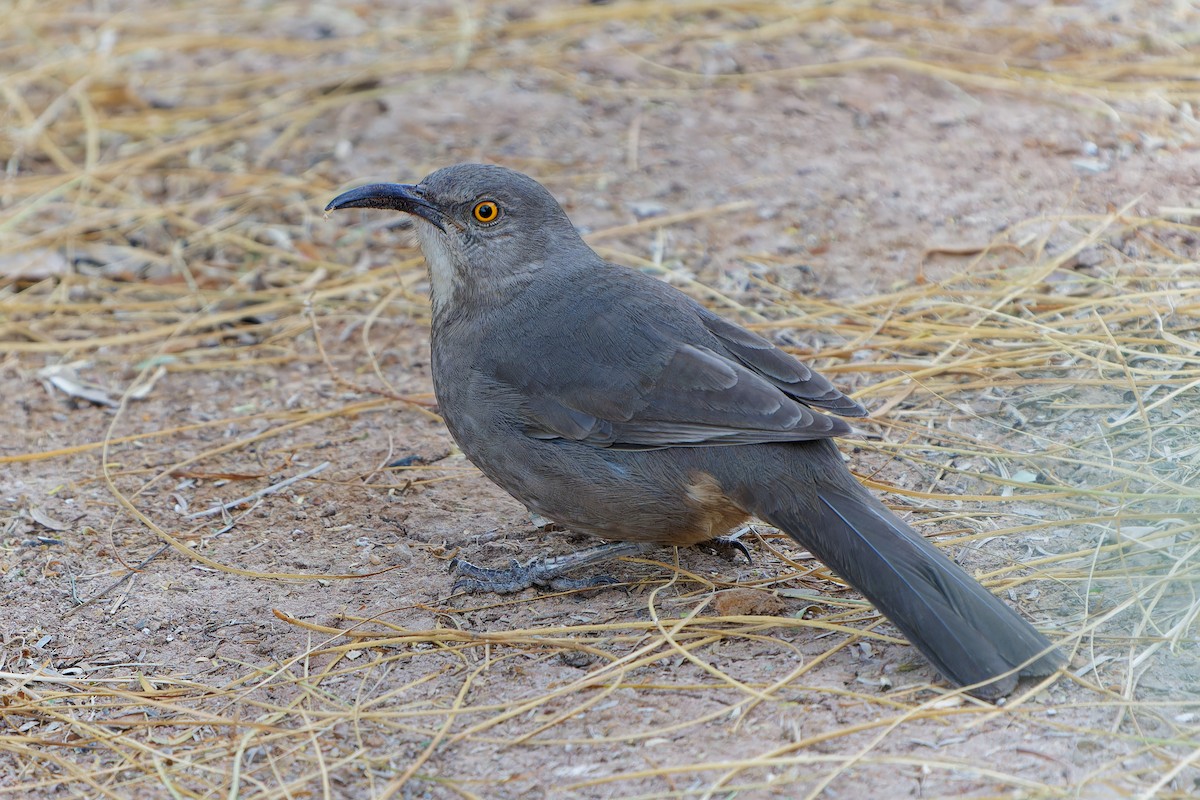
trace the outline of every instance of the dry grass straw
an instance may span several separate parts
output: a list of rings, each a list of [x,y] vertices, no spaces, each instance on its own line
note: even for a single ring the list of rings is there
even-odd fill
[[[285,662],[231,664],[237,677],[215,686],[138,662],[67,670],[7,651],[0,674],[0,760],[7,760],[2,796],[66,789],[75,796],[261,797],[405,795],[416,785],[441,796],[493,797],[488,781],[430,767],[440,753],[603,747],[660,741],[716,723],[733,731],[760,706],[785,710],[806,692],[874,709],[857,723],[798,735],[786,746],[695,763],[648,764],[640,773],[581,775],[561,786],[566,793],[659,797],[750,795],[808,775],[811,795],[869,766],[959,775],[990,792],[1062,797],[1074,789],[934,750],[912,755],[886,747],[899,729],[929,719],[959,731],[1003,717],[1020,720],[1037,736],[1071,735],[1127,756],[1073,779],[1093,791],[1169,797],[1200,761],[1200,708],[1167,692],[1172,654],[1193,649],[1200,615],[1196,488],[1200,289],[1194,224],[1119,210],[1104,218],[1032,219],[986,245],[963,278],[840,303],[753,286],[779,304],[770,321],[707,289],[705,299],[766,329],[787,328],[818,344],[823,366],[882,413],[859,461],[882,466],[867,481],[894,491],[961,548],[995,536],[1012,542],[1013,562],[980,577],[1030,609],[1039,590],[1064,603],[1064,614],[1039,618],[1075,656],[1075,691],[1047,717],[1042,696],[1017,696],[1001,710],[910,685],[856,692],[808,681],[832,652],[878,635],[860,603],[813,619],[710,616],[711,581],[670,565],[645,596],[645,619],[481,631],[457,629],[451,612],[435,627],[413,631],[381,617],[322,627],[281,615],[290,624],[309,628],[313,642]],[[110,15],[44,0],[15,5],[2,24],[7,73],[0,80],[5,128],[0,274],[27,262],[24,279],[0,284],[0,350],[10,368],[86,359],[127,369],[128,386],[104,440],[0,457],[1,464],[53,461],[100,450],[108,491],[124,510],[190,560],[264,580],[312,577],[241,569],[200,555],[139,504],[171,472],[302,429],[320,434],[329,419],[396,407],[390,398],[357,399],[330,408],[230,415],[204,424],[140,431],[128,412],[139,378],[155,371],[220,373],[320,359],[296,341],[311,331],[396,313],[423,316],[419,262],[351,267],[344,255],[362,244],[343,231],[340,251],[316,228],[317,210],[345,176],[326,158],[316,120],[448,70],[514,69],[555,76],[567,91],[656,96],[697,92],[725,80],[748,84],[883,69],[929,75],[957,85],[1022,93],[1111,113],[1114,101],[1196,102],[1196,42],[1181,35],[1127,39],[1115,25],[1054,31],[983,29],[913,6],[728,2],[574,4],[510,21],[468,2],[423,24],[374,20],[353,36],[305,37],[291,5],[154,5]],[[734,75],[700,74],[675,60],[676,45],[719,38],[733,47],[777,43],[818,24],[874,41],[873,55],[849,62],[794,65]],[[563,52],[603,22],[671,34],[627,51],[646,68],[635,86],[592,85]],[[233,422],[254,433],[181,458],[129,491],[114,481],[120,448]],[[795,656],[790,670],[772,680],[744,680],[715,663],[712,646],[737,639]],[[645,697],[668,698],[672,720],[597,736],[578,723],[590,712]],[[498,687],[505,663],[575,658],[593,660],[578,679],[552,687]],[[686,215],[595,234],[598,246],[687,219]],[[829,641],[826,654],[803,659],[789,631]],[[1043,246],[1050,231],[1072,235],[1074,247],[1051,254]],[[654,677],[666,663],[688,665],[687,681]],[[1094,269],[1075,269],[1083,250],[1102,254]],[[390,57],[363,62],[352,55],[383,46]],[[1061,56],[1034,57],[1052,35]],[[928,485],[907,485],[913,474],[935,476]]]

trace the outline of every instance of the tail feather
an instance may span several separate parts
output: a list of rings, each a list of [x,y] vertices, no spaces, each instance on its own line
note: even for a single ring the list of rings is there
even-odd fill
[[[811,485],[807,488],[809,502],[781,502],[779,492],[768,492],[768,501],[753,511],[791,536],[868,598],[947,678],[961,685],[981,684],[972,693],[989,699],[1011,693],[1019,676],[1047,675],[1065,662],[1060,652],[1025,620],[894,515],[847,474],[830,481],[818,477],[814,498]]]

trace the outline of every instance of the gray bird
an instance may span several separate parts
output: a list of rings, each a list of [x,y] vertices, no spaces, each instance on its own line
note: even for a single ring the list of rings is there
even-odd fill
[[[605,261],[586,245],[551,193],[524,174],[495,166],[462,164],[438,170],[416,185],[374,184],[340,194],[325,209],[387,208],[413,215],[431,280],[433,381],[440,410],[455,441],[479,470],[538,515],[610,542],[572,555],[489,570],[457,561],[460,587],[510,592],[531,586],[573,586],[565,571],[659,545],[695,545],[723,538],[753,515],[783,530],[867,597],[948,679],[987,699],[1009,694],[1020,676],[1052,674],[1065,660],[1046,638],[882,505],[850,474],[831,439],[852,432],[841,416],[862,417],[867,411],[818,374],[762,337],[719,317],[674,287],[639,272]]]

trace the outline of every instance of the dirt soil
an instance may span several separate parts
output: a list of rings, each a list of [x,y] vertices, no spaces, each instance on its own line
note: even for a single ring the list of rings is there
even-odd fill
[[[3,79],[7,174],[0,223],[0,393],[11,416],[0,444],[0,794],[25,797],[1193,797],[1200,793],[1200,649],[1197,645],[1194,392],[1200,125],[1193,112],[1200,12],[1192,3],[554,3],[236,3],[194,5],[23,3],[0,28],[15,69]],[[426,279],[408,222],[380,212],[320,214],[336,191],[364,181],[418,179],[439,166],[466,160],[500,163],[539,177],[604,256],[648,270],[793,348],[876,412],[862,440],[844,442],[853,467],[905,515],[1073,654],[1072,670],[992,707],[955,693],[887,623],[806,554],[764,526],[749,536],[752,565],[695,550],[665,550],[612,567],[620,587],[592,593],[455,596],[446,563],[457,552],[493,564],[591,543],[570,533],[538,531],[521,505],[488,482],[459,454],[432,405]],[[306,478],[206,516],[196,515],[313,470]],[[1072,329],[1037,315],[1070,306]],[[1161,428],[1111,424],[1128,411]]]

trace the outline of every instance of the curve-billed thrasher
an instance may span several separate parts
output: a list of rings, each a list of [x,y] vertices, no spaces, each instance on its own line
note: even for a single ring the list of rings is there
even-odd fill
[[[497,166],[463,164],[438,170],[416,185],[376,184],[341,193],[327,208],[389,208],[413,215],[431,279],[433,380],[441,412],[456,442],[475,466],[538,515],[611,542],[581,553],[489,571],[460,561],[455,568],[467,588],[513,591],[533,585],[576,585],[562,578],[563,571],[658,545],[692,545],[718,539],[754,515],[783,530],[858,589],[915,644],[946,677],[988,699],[1011,692],[1019,675],[1050,675],[1064,660],[1047,639],[872,497],[847,470],[831,439],[852,430],[839,416],[863,416],[866,410],[808,367],[761,337],[719,317],[677,289],[639,272],[606,262],[586,245],[552,195],[532,178]]]

